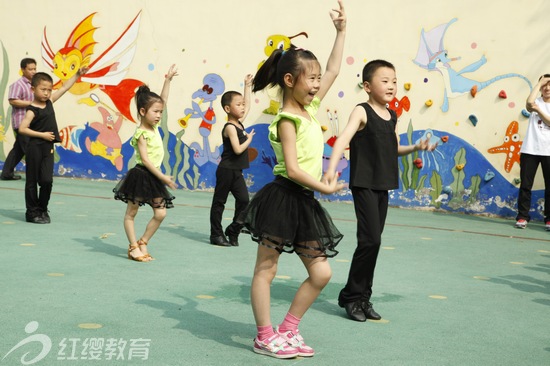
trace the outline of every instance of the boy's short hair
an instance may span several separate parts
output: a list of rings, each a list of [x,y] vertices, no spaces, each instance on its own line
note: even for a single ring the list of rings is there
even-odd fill
[[[371,82],[373,76],[377,69],[381,68],[382,67],[386,67],[394,70],[395,72],[395,68],[394,65],[387,61],[383,60],[372,60],[365,65],[363,69],[362,78],[363,76],[363,82],[368,81],[366,82]]]
[[[31,58],[23,58],[20,63],[20,67],[22,70],[26,68],[28,64],[35,64],[36,66],[36,62],[35,59]]]
[[[550,77],[550,74],[546,74],[542,75],[540,78],[539,76],[539,81],[543,78],[545,78]]]
[[[224,93],[221,98],[221,102],[222,108],[225,108],[225,106],[229,106],[231,104],[233,97],[238,96],[242,96],[242,94],[236,91],[228,91]]]
[[[31,82],[31,86],[35,87],[37,86],[43,81],[49,82],[53,84],[53,80],[51,76],[48,74],[44,72],[37,72],[32,78]]]

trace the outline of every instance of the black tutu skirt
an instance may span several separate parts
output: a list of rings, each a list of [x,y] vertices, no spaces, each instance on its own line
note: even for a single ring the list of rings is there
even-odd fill
[[[154,208],[174,208],[172,201],[175,197],[168,191],[166,187],[158,178],[142,165],[138,164],[128,172],[124,178],[119,182],[113,190],[115,199],[120,200],[126,203],[131,202],[142,206],[147,204]]]
[[[315,198],[313,192],[283,177],[277,176],[273,182],[269,183],[256,193],[245,210],[240,217],[239,221],[245,226],[244,232],[249,232],[253,240],[260,244],[275,249],[280,253],[284,252],[291,253],[295,252],[299,255],[310,258],[321,257],[334,257],[338,252],[335,248],[343,237],[333,223],[328,213]]]

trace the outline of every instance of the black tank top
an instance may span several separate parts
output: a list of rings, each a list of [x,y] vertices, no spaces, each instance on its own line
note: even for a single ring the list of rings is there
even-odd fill
[[[356,132],[350,143],[350,187],[356,187],[367,188],[377,190],[389,190],[398,188],[399,184],[398,177],[398,147],[395,129],[397,122],[397,116],[393,110],[389,110],[391,116],[390,120],[385,120],[378,115],[367,102],[359,105],[365,109],[367,117],[367,122],[365,128]]]
[[[249,168],[248,148],[239,155],[234,152],[231,142],[229,138],[224,136],[225,129],[229,126],[236,129],[238,138],[240,144],[244,143],[247,139],[246,133],[244,130],[244,126],[239,121],[240,128],[231,123],[226,123],[222,131],[223,146],[223,150],[219,167],[230,169],[239,170]]]
[[[25,110],[30,110],[34,113],[34,117],[29,126],[29,128],[35,131],[40,132],[53,132],[55,137],[54,141],[51,143],[57,143],[61,141],[56,120],[52,101],[47,99],[45,108],[41,108],[31,105],[27,106]],[[29,143],[34,144],[39,144],[49,142],[41,138],[35,138],[31,137],[29,140]]]

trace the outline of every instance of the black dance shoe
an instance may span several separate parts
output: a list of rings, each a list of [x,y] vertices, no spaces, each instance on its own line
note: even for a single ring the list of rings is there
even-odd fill
[[[381,320],[382,317],[373,309],[373,304],[370,302],[362,299],[361,306],[364,312],[366,319],[377,320]]]
[[[20,180],[21,178],[21,176],[19,175],[11,174],[13,175],[1,176],[0,175],[0,179],[3,180]]]
[[[210,244],[218,246],[232,246],[232,244],[228,242],[225,236],[221,235],[220,236],[212,237],[210,237]]]
[[[46,224],[49,222],[46,222],[42,216],[43,215],[26,215],[26,221],[30,223],[42,224]]]
[[[42,218],[44,222],[48,224],[51,223],[51,219],[47,210],[42,212]]]
[[[360,301],[355,301],[357,302],[353,302],[344,304],[339,303],[340,306],[344,308],[347,314],[350,319],[355,321],[364,322],[368,319],[367,318],[363,309]]]
[[[227,237],[229,242],[231,245],[232,246],[239,246],[238,237],[239,236],[234,236],[230,235]]]

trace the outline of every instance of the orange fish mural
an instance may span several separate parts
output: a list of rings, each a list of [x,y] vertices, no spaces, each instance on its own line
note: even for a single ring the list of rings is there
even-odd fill
[[[506,158],[504,168],[508,174],[511,170],[515,162],[519,164],[520,160],[520,150],[522,145],[522,141],[520,141],[519,128],[519,123],[516,121],[512,121],[507,128],[506,133],[503,144],[499,146],[493,147],[488,149],[488,153],[494,154],[497,153],[506,153]]]
[[[88,67],[89,71],[84,75],[71,87],[70,92],[77,95],[81,95],[98,88],[109,96],[121,114],[129,120],[135,122],[130,111],[131,102],[136,90],[143,82],[133,79],[124,79],[135,53],[141,12],[140,11],[119,37],[100,55],[92,61],[95,46],[99,43],[94,39],[94,34],[97,29],[91,22],[96,13],[90,14],[79,23],[70,34],[64,46],[56,52],[53,52],[46,35],[46,26],[44,30],[41,46],[42,59],[50,69],[60,80],[54,85],[54,89],[58,89],[64,82],[68,80],[82,67]]]
[[[79,137],[82,131],[82,129],[75,125],[69,125],[60,130],[59,132],[61,140],[60,144],[64,149],[81,153],[82,151],[79,145],[78,140],[79,142]]]
[[[410,102],[409,97],[405,96],[400,100],[396,97],[389,103],[388,108],[395,111],[398,118],[399,117],[400,117],[403,112],[403,110],[408,111],[409,111],[410,107]]]

